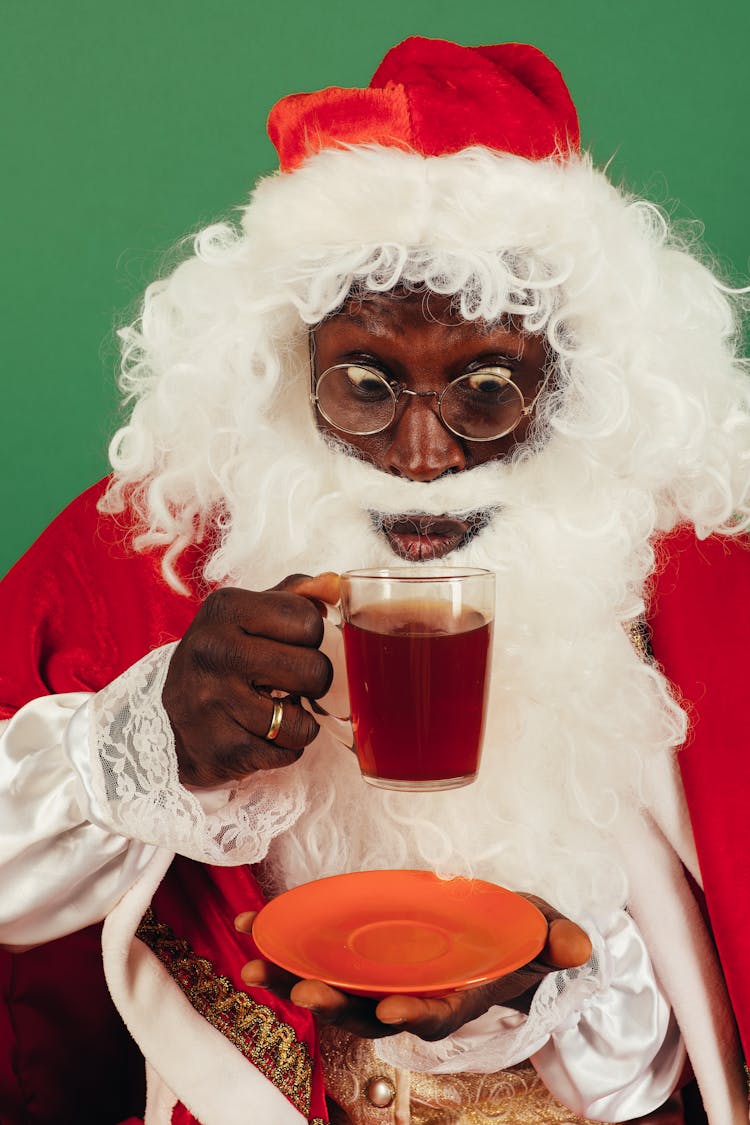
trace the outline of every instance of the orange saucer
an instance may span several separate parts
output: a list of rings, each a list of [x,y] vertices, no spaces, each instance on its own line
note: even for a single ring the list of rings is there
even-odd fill
[[[499,978],[532,960],[544,946],[548,925],[539,910],[521,896],[488,882],[463,878],[442,879],[430,872],[405,870],[378,870],[334,876],[304,884],[275,898],[261,910],[253,925],[253,938],[262,956],[301,978],[321,980],[350,993],[380,997],[399,993],[420,996],[435,996],[475,986]]]

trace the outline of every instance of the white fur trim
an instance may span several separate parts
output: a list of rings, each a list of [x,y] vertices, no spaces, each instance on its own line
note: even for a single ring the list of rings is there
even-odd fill
[[[740,1125],[748,1120],[747,1096],[742,1077],[742,1056],[722,974],[714,948],[694,897],[687,882],[679,859],[656,826],[636,822],[634,817],[632,825],[622,825],[623,853],[630,880],[630,909],[648,947],[654,967],[675,1012],[701,1093],[710,1125]]]
[[[181,1101],[204,1125],[247,1125],[250,1113],[253,1120],[271,1122],[275,1125],[300,1125],[305,1119],[284,1096],[234,1046],[196,1012],[159,960],[134,934],[154,892],[169,867],[174,854],[160,848],[147,869],[110,914],[102,931],[105,974],[112,996],[129,1029],[150,1064],[146,1125],[168,1125],[175,1100]]]

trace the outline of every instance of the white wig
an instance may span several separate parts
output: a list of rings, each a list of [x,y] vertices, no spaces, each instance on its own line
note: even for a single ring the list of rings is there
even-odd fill
[[[456,561],[493,568],[500,574],[495,661],[481,785],[450,795],[379,794],[362,785],[353,760],[323,731],[295,766],[250,778],[248,786],[289,787],[290,824],[269,855],[269,877],[280,887],[349,868],[411,864],[478,875],[540,894],[569,913],[628,900],[622,865],[607,842],[624,808],[644,805],[644,779],[684,741],[687,722],[663,676],[638,658],[620,627],[642,611],[656,534],[688,521],[700,535],[737,533],[750,523],[750,396],[745,370],[737,357],[740,320],[724,287],[674,235],[656,207],[624,196],[584,157],[531,161],[478,148],[430,158],[395,149],[358,147],[320,152],[296,170],[260,182],[238,228],[213,226],[196,237],[194,255],[147,292],[141,320],[124,331],[123,391],[133,405],[130,420],[112,442],[113,481],[103,503],[110,512],[131,504],[139,518],[137,546],[164,548],[164,576],[179,590],[175,559],[188,544],[209,536],[205,579],[265,588],[289,573],[385,564],[395,561],[370,512],[493,513],[481,532],[456,552]],[[309,404],[309,331],[354,292],[387,292],[404,285],[450,295],[463,316],[491,321],[511,313],[530,332],[544,333],[556,368],[529,439],[510,458],[427,483],[397,479],[325,446]],[[538,784],[555,770],[555,785]]]
[[[464,317],[493,320],[511,312],[528,331],[545,333],[557,363],[555,387],[541,404],[540,430],[560,448],[578,448],[582,470],[636,481],[653,504],[652,532],[689,521],[699,534],[739,532],[750,519],[750,393],[744,364],[735,357],[740,335],[739,303],[677,238],[656,206],[623,195],[584,157],[533,161],[476,148],[433,158],[375,145],[320,152],[292,173],[278,173],[261,181],[242,215],[241,229],[217,224],[197,234],[193,256],[147,290],[140,320],[120,333],[123,345],[122,390],[134,408],[110,446],[114,477],[103,506],[111,512],[132,504],[140,520],[138,548],[163,547],[166,580],[181,588],[172,563],[183,549],[217,524],[227,543],[240,505],[248,504],[255,467],[272,463],[294,443],[316,440],[308,399],[308,329],[336,309],[353,287],[383,293],[405,283],[452,296]],[[293,496],[305,472],[278,468],[276,496]]]

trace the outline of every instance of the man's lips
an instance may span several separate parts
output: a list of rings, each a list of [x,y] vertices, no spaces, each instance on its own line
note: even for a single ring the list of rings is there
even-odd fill
[[[445,515],[431,516],[424,514],[415,514],[395,517],[382,517],[382,526],[383,532],[391,547],[397,555],[411,562],[426,561],[443,557],[460,546],[472,529],[469,521]]]

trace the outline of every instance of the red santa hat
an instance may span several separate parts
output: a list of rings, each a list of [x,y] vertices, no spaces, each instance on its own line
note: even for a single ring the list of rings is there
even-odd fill
[[[566,155],[579,150],[580,136],[576,109],[560,72],[547,56],[531,45],[515,43],[469,47],[442,40],[412,37],[389,50],[366,89],[329,88],[313,93],[292,94],[279,100],[269,114],[268,133],[279,155],[281,171],[292,171],[310,156],[324,149],[369,144],[395,147],[427,156],[444,155],[476,145],[533,159]]]

